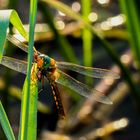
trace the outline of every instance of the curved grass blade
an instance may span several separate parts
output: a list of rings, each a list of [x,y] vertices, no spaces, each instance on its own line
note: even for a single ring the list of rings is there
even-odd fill
[[[52,1],[48,0],[41,0],[41,1],[46,3],[57,9],[61,11],[70,17],[73,17],[71,18],[79,21],[82,21],[84,24],[85,22],[80,15],[74,12],[70,7],[63,3],[59,1],[51,0]]]
[[[87,76],[97,78],[111,78],[118,79],[119,77],[119,75],[114,72],[104,69],[94,68],[90,67],[86,67],[79,65],[71,63],[65,62],[56,62],[58,68],[62,69],[66,69],[74,71]]]
[[[16,11],[14,10],[0,10],[0,62],[1,60],[3,55],[3,51],[6,38],[7,30],[9,27],[9,23],[11,23],[20,33],[24,38],[28,40],[28,35],[25,30],[21,21]]]
[[[28,36],[19,17],[16,11],[14,10],[0,10],[0,61],[1,61],[3,54],[4,45],[6,38],[7,30],[9,27],[9,23],[13,23],[12,24],[20,33],[24,38],[28,40]]]
[[[4,131],[6,136],[8,140],[15,140],[15,136],[14,135],[11,127],[6,114],[2,105],[1,101],[0,100],[0,122]]]
[[[81,95],[88,98],[92,98],[97,101],[105,104],[112,104],[112,101],[106,96],[102,93],[94,89],[90,88],[84,84],[76,80],[63,72],[59,70],[57,71],[60,73],[60,77],[56,80],[56,82],[64,86],[66,86],[75,91]]]

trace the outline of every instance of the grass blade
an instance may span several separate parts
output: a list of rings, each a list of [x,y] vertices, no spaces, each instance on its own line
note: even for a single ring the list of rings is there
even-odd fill
[[[140,72],[140,36],[139,38],[140,34],[140,24],[139,13],[136,7],[138,6],[136,5],[138,5],[136,0],[131,1],[123,0],[118,1],[120,2],[120,4],[122,11],[126,16],[126,22],[129,33],[129,36],[131,45],[131,49],[132,49],[136,64]]]
[[[83,46],[83,64],[86,66],[92,66],[92,59],[93,55],[92,51],[93,53],[92,48],[92,35],[91,31],[87,28],[83,28],[82,34]],[[91,0],[82,0],[81,3],[82,1],[81,5],[82,3],[82,15],[85,20],[90,24],[88,17],[91,11]],[[93,80],[88,78],[89,77],[86,77],[86,81],[88,84],[92,84]]]
[[[0,102],[0,122],[4,131],[6,136],[8,140],[15,140],[15,136],[14,135],[11,127],[8,119],[3,107],[1,101]]]
[[[3,55],[3,51],[6,38],[7,30],[9,27],[9,23],[11,23],[20,33],[21,34],[27,39],[28,39],[28,36],[18,15],[16,11],[14,10],[0,10],[0,62],[1,60]],[[8,118],[7,118],[5,113],[4,112],[1,102],[0,103],[0,108],[1,114],[0,112],[1,118],[0,116],[2,125],[7,137],[10,139],[15,139],[10,125],[8,121]]]
[[[84,27],[82,36],[83,40],[83,51],[84,59],[83,61],[85,66],[92,66],[92,34],[90,30],[86,28],[85,29]],[[91,0],[83,0],[81,1],[82,3],[82,15],[85,20],[89,23],[89,21],[88,17],[91,11]]]
[[[85,22],[80,15],[71,10],[71,8],[65,4],[59,1],[53,0],[41,0],[41,1],[46,3],[59,10],[66,14],[67,16],[71,17],[71,18],[76,20],[81,21],[86,24]]]
[[[14,10],[0,10],[0,62],[3,55],[4,44],[6,39],[7,30],[9,27],[9,23],[11,23],[20,33],[25,39],[28,39],[28,36],[19,17],[16,11]]]
[[[38,99],[37,101],[38,97],[37,99],[38,95],[38,87],[37,83],[38,84],[37,82],[38,80],[36,75],[37,71],[37,64],[35,64],[37,63],[33,64],[32,69],[31,78],[32,76],[31,80],[30,89],[30,96],[29,107],[28,126],[28,140],[32,140],[30,139],[36,140],[37,136],[37,103]]]
[[[37,7],[37,0],[31,0],[30,3],[30,17],[29,40],[28,56],[28,60],[27,75],[24,85],[23,90],[22,104],[21,109],[20,131],[19,138],[21,140],[26,140],[31,139],[35,140],[36,138],[36,132],[37,116],[36,118],[37,112],[37,90],[38,92],[37,86],[36,84],[32,84],[31,77],[31,72],[32,62],[33,54],[34,36],[34,31],[36,19]],[[36,80],[34,83],[35,83],[38,81]],[[30,110],[31,109],[33,110]]]

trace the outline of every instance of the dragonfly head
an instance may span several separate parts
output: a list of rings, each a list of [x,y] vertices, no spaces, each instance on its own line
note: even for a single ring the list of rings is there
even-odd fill
[[[34,60],[37,64],[38,68],[42,69],[55,68],[56,66],[56,64],[55,60],[46,55],[42,54],[34,54]]]

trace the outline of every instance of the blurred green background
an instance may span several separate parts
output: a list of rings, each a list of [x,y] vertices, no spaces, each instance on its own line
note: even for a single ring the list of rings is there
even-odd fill
[[[85,99],[67,88],[59,87],[62,95],[62,100],[66,114],[66,120],[60,120],[57,111],[50,86],[46,79],[45,86],[45,90],[38,95],[39,104],[38,107],[38,123],[37,125],[38,139],[43,140],[47,139],[50,140],[66,139],[75,140],[94,140],[98,139],[113,140],[123,139],[126,140],[139,140],[140,138],[139,132],[140,126],[140,121],[139,117],[140,109],[140,89],[139,87],[140,81],[140,12],[139,8],[140,0],[135,0],[131,1],[125,0],[83,0],[79,1],[69,0],[60,1],[69,6],[73,11],[82,15],[83,19],[93,27],[94,33],[81,22],[74,20],[74,15],[70,16],[52,7],[44,1],[39,0],[38,5],[37,22],[35,30],[35,45],[36,49],[43,53],[48,55],[58,61],[65,61],[87,66],[109,69],[119,74],[122,77],[118,80],[103,79],[95,79],[84,77],[76,73],[69,71],[67,73],[77,79],[91,86],[109,96],[114,104],[110,106],[95,102],[89,99]],[[25,77],[24,75],[9,69],[1,65],[0,68],[0,97],[16,137],[18,136],[20,115],[20,103],[21,93]],[[0,9],[15,9],[18,13],[28,32],[29,14],[29,1],[25,0],[0,0]],[[5,55],[24,60],[27,60],[27,54],[7,41],[5,52]],[[5,140],[6,138],[0,125],[0,139]],[[18,32],[11,26],[10,31],[11,32],[18,36]],[[39,83],[40,89],[42,85]]]

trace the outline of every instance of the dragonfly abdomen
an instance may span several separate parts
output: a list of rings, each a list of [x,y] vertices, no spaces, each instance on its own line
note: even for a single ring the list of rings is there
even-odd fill
[[[64,118],[65,116],[63,105],[61,99],[60,93],[58,89],[56,84],[52,84],[50,83],[52,89],[55,102],[59,115]]]

